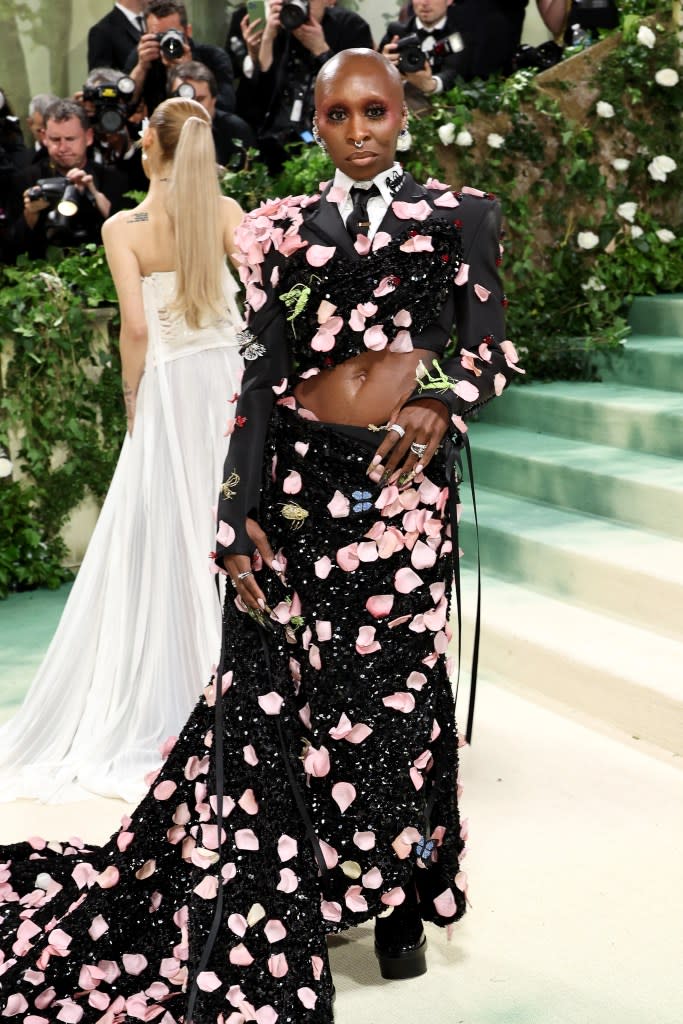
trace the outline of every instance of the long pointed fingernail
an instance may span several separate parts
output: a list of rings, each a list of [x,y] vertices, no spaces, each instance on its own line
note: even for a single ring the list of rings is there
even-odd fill
[[[260,597],[257,601],[257,602],[259,606],[262,610],[266,610],[266,604],[264,599]]]
[[[379,483],[382,478],[382,473],[378,468],[367,473],[368,477],[375,483]]]

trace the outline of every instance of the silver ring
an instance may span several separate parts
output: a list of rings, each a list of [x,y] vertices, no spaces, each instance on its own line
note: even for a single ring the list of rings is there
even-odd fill
[[[405,429],[397,423],[393,423],[388,426],[387,430],[396,432],[398,434],[399,438],[403,438],[405,435]]]
[[[355,139],[353,144],[356,149],[362,149],[364,145],[364,140],[355,141]]]
[[[234,589],[236,589],[237,585],[236,581],[231,576],[230,578],[230,582]]]
[[[238,581],[254,575],[253,571],[250,570],[238,573],[237,579]]]
[[[428,444],[422,444],[417,442],[413,442],[410,446],[410,451],[419,458],[423,456],[426,451],[428,447]]]

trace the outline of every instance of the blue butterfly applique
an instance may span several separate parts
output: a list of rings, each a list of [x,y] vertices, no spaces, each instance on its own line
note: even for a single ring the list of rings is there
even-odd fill
[[[352,511],[358,513],[368,511],[372,506],[372,495],[368,492],[364,490],[357,490],[352,493],[352,497],[356,500],[352,507]]]
[[[421,836],[417,843],[415,844],[416,854],[419,860],[423,861],[425,865],[436,859],[436,842],[432,839],[427,840],[425,836]]]

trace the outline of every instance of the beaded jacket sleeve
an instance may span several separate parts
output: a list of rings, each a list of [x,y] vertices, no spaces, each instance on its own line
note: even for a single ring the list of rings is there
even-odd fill
[[[435,180],[424,187],[405,174],[384,219],[372,240],[362,235],[353,242],[341,219],[334,187],[325,187],[319,196],[282,199],[264,205],[246,217],[235,236],[242,258],[241,278],[246,287],[247,325],[242,349],[246,366],[219,498],[216,561],[221,567],[223,554],[249,554],[254,549],[246,531],[246,517],[258,518],[265,442],[274,402],[294,404],[291,391],[297,379],[319,373],[365,351],[408,352],[418,348],[435,353],[418,367],[416,387],[408,402],[434,397],[448,406],[454,433],[466,429],[462,417],[501,392],[516,371],[514,347],[504,337],[504,297],[498,271],[500,259],[500,208],[495,198],[472,188],[456,193]]]

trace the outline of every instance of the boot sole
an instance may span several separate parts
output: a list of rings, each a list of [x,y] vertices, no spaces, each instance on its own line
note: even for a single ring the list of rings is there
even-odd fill
[[[381,976],[388,980],[399,980],[417,977],[427,972],[426,949],[426,937],[423,937],[421,943],[413,949],[407,950],[396,956],[389,956],[376,945],[375,952],[379,963]]]

